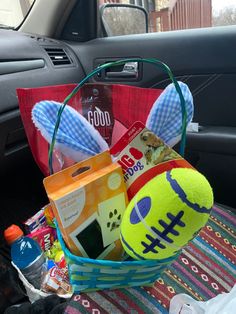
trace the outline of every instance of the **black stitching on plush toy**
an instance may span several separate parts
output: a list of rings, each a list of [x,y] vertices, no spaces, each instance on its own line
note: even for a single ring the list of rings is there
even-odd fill
[[[181,219],[184,215],[184,211],[180,211],[176,216],[170,213],[167,213],[167,217],[170,221],[171,222],[167,222],[163,220],[159,220],[159,224],[165,229],[161,232],[153,226],[151,228],[154,233],[169,243],[172,243],[173,241],[172,239],[168,237],[168,234],[173,234],[174,236],[178,236],[179,232],[174,229],[176,225],[177,225],[184,228],[185,224]],[[158,239],[149,234],[146,234],[146,238],[151,242],[149,244],[143,241],[141,241],[141,243],[144,247],[143,253],[145,254],[150,252],[157,253],[156,247],[158,247],[165,250],[166,246],[160,242],[162,241]]]

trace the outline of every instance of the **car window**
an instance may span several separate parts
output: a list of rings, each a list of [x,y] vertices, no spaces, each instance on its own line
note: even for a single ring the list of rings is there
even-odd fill
[[[3,28],[15,28],[21,24],[34,2],[36,0],[0,0],[0,27]]]
[[[159,32],[184,29],[231,25],[236,25],[236,0],[193,0],[116,0],[118,1],[110,0],[99,0],[100,5],[108,3],[131,4],[141,6],[146,9],[148,16],[148,32]],[[127,35],[127,31],[123,33]]]

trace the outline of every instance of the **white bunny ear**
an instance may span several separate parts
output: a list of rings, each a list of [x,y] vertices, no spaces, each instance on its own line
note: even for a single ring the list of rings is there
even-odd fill
[[[77,162],[101,152],[109,149],[108,145],[97,130],[79,113],[76,110],[69,106],[66,105],[62,113],[60,122],[56,137],[56,141],[55,146],[61,153]],[[53,101],[42,101],[34,105],[32,112],[32,119],[35,125],[39,130],[44,138],[50,143],[51,143],[57,119],[57,115],[59,110],[63,104]]]
[[[153,132],[159,137],[168,145],[172,147],[181,139],[182,127],[182,113],[180,99],[175,87],[173,83],[168,85],[153,105],[153,106],[147,118],[146,123],[146,127]],[[193,98],[191,93],[187,85],[182,82],[178,82],[185,100],[186,109],[187,117],[187,125],[192,120],[194,108],[193,103]]]

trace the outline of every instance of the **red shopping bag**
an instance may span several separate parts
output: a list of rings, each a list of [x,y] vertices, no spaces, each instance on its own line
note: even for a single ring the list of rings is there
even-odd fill
[[[79,89],[75,96],[71,98],[68,104],[84,116],[100,133],[110,146],[116,143],[117,141],[135,121],[142,121],[145,125],[146,119],[153,104],[163,90],[158,89],[141,88],[125,85],[99,84],[88,83]],[[31,113],[34,106],[37,102],[44,100],[51,100],[63,103],[64,100],[78,84],[68,84],[66,85],[60,85],[35,88],[21,88],[17,89],[17,93],[19,104],[20,112],[30,148],[36,162],[45,176],[49,175],[48,158],[49,144],[42,136],[39,130],[37,130],[31,118]],[[60,155],[60,152],[54,151],[56,161],[57,159],[57,166],[53,168],[59,170],[73,164],[72,160]]]

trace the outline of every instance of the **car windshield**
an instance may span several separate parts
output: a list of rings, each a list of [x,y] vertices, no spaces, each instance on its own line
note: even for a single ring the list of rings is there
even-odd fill
[[[13,28],[13,29],[19,26],[22,22],[29,11],[35,0],[0,0],[0,28]]]

